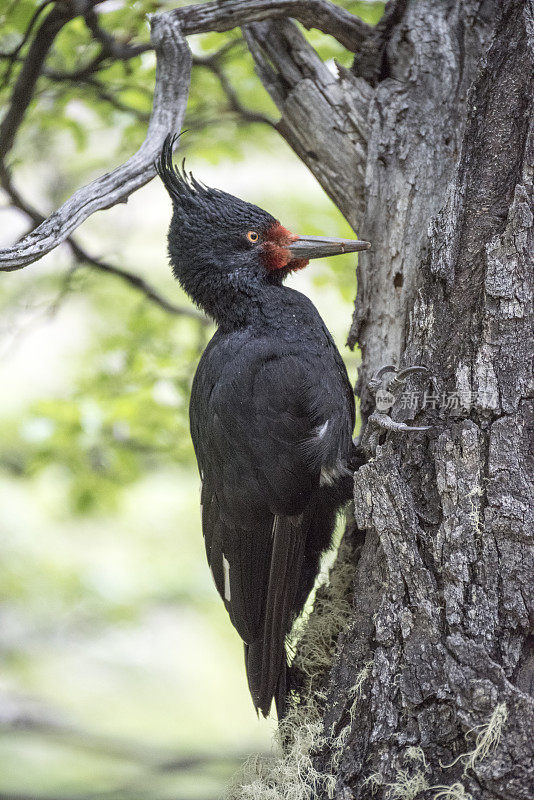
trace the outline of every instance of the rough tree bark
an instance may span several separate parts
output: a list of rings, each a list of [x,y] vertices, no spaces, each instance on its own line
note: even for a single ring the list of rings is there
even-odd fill
[[[349,625],[340,638],[332,669],[324,672],[322,714],[325,734],[314,751],[314,768],[331,779],[315,787],[312,795],[342,798],[457,798],[531,800],[534,796],[534,623],[531,435],[532,431],[532,228],[534,5],[524,1],[422,0],[391,5],[381,29],[382,56],[379,70],[364,48],[350,72],[341,71],[339,82],[330,77],[290,22],[252,25],[247,36],[262,78],[284,115],[279,127],[359,233],[373,243],[373,251],[360,259],[355,315],[349,339],[361,347],[363,362],[359,383],[364,417],[372,405],[365,381],[381,364],[424,364],[430,372],[404,395],[412,409],[397,405],[397,417],[435,426],[429,435],[386,442],[355,476],[355,530],[351,531],[352,548],[345,548],[354,567]],[[305,108],[312,108],[312,126],[305,126]]]
[[[373,406],[367,380],[379,366],[423,364],[429,373],[414,379],[392,413],[398,418],[434,426],[428,435],[389,438],[354,476],[355,524],[349,526],[332,577],[333,590],[324,589],[295,655],[294,676],[302,691],[284,742],[289,749],[309,722],[313,705],[314,725],[306,769],[301,764],[237,790],[239,798],[312,797],[443,800],[532,800],[534,796],[534,622],[531,434],[532,430],[532,300],[534,12],[533,0],[392,0],[375,30],[358,22],[327,0],[220,1],[168,12],[182,33],[228,29],[241,24],[260,79],[281,111],[280,131],[358,233],[373,243],[373,250],[360,258],[356,307],[348,343],[361,347],[362,363],[358,384],[364,421]],[[323,28],[355,53],[353,68],[332,74],[289,18],[291,14],[305,25]],[[327,635],[343,629],[335,642]]]

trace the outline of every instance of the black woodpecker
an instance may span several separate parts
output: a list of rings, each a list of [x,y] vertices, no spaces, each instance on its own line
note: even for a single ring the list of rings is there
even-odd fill
[[[244,644],[248,684],[255,707],[267,717],[273,697],[279,718],[284,715],[289,679],[285,642],[294,621],[302,609],[317,577],[321,555],[329,547],[338,509],[351,497],[352,474],[349,468],[353,452],[354,398],[344,363],[318,311],[306,296],[282,284],[288,273],[306,267],[309,259],[369,249],[368,242],[293,235],[265,210],[219,190],[206,187],[172,165],[173,139],[167,138],[156,168],[174,204],[168,236],[168,250],[174,275],[194,302],[216,321],[218,328],[203,354],[194,378],[190,403],[191,433],[201,478],[202,526],[208,560],[217,589]]]

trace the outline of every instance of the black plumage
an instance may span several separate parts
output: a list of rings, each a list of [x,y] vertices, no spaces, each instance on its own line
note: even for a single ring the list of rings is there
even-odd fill
[[[191,433],[201,477],[202,524],[208,561],[216,584],[232,622],[245,643],[246,668],[250,691],[256,708],[267,716],[274,696],[279,716],[283,715],[289,686],[285,647],[286,638],[311,589],[318,571],[321,554],[329,546],[338,508],[350,496],[351,474],[348,468],[353,451],[354,399],[345,366],[329,333],[312,302],[302,294],[283,286],[283,279],[321,251],[367,249],[367,243],[294,236],[266,211],[221,191],[205,187],[172,165],[172,140],[167,139],[157,169],[174,204],[168,239],[168,248],[173,272],[192,299],[216,321],[218,328],[202,356],[193,383],[190,406]]]

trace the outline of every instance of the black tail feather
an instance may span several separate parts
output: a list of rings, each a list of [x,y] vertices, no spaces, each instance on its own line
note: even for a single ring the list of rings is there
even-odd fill
[[[286,659],[284,659],[284,666],[280,673],[279,679],[274,698],[278,721],[280,721],[286,716],[287,710],[287,704],[290,687],[290,671]]]
[[[259,637],[245,647],[246,668],[249,687],[255,707],[266,717],[269,712],[274,697],[279,719],[285,714],[288,685],[288,669],[285,646],[285,641],[294,620],[296,612],[295,604],[300,582],[309,518],[307,514],[290,517],[276,516],[273,528],[273,542],[268,590],[263,629]]]

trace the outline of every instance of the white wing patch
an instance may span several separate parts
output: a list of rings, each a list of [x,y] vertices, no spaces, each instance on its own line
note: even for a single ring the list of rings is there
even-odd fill
[[[317,429],[316,438],[320,440],[321,439],[325,436],[329,424],[329,420],[327,420]]]
[[[227,559],[223,553],[222,555],[223,566],[224,576],[224,599],[229,602],[231,601],[230,578],[230,565]]]
[[[320,486],[332,486],[342,475],[347,474],[347,469],[343,463],[340,461],[333,466],[329,467],[322,467],[320,475]]]

